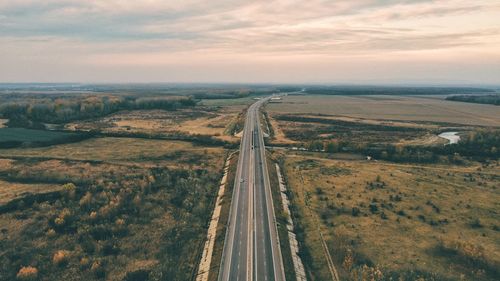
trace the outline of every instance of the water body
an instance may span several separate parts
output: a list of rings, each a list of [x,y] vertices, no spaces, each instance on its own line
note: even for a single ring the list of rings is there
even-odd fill
[[[459,142],[460,138],[460,136],[456,134],[458,134],[458,132],[444,132],[438,135],[438,136],[442,138],[446,139],[450,142],[447,144],[455,144]]]

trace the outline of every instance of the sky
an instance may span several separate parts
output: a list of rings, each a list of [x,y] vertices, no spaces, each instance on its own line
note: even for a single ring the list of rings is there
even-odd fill
[[[444,84],[500,84],[500,0],[440,0],[436,1],[420,0],[339,0],[335,1],[315,0],[300,1],[290,0],[174,0],[128,0],[0,0],[0,82],[148,82],[253,83]]]

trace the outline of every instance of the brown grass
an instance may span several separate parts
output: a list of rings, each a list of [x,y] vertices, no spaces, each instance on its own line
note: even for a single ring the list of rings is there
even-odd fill
[[[25,266],[27,267],[21,267],[21,268],[17,274],[17,279],[20,280],[30,281],[35,280],[38,278],[38,269],[34,267],[30,266]]]
[[[221,153],[224,149],[215,147],[206,148],[194,145],[188,142],[180,141],[158,140],[127,138],[113,138],[99,138],[91,139],[76,143],[58,145],[54,146],[36,148],[8,149],[2,150],[2,156],[7,157],[37,157],[87,161],[97,161],[120,162],[155,160],[156,164],[158,160],[165,161],[169,161],[174,154],[178,154],[180,158],[184,154],[188,155],[195,154],[202,156],[206,154],[208,156]],[[175,157],[175,163],[183,162]]]
[[[62,185],[52,184],[28,184],[11,182],[0,180],[0,205],[4,204],[13,200],[19,198],[26,196],[26,194],[30,193],[34,194],[38,193],[42,193],[55,191],[62,190]]]
[[[493,215],[500,201],[498,163],[488,167],[477,165],[466,167],[427,165],[398,165],[381,162],[329,160],[317,157],[287,154],[285,167],[290,187],[295,195],[294,200],[302,214],[302,219],[307,235],[307,245],[317,268],[315,274],[320,280],[327,277],[315,224],[318,220],[339,268],[345,259],[347,250],[353,249],[355,262],[360,263],[368,261],[385,271],[423,270],[454,279],[463,275],[476,280],[493,280],[487,268],[481,275],[477,275],[482,269],[458,262],[450,257],[436,254],[435,249],[442,244],[442,238],[460,241],[482,249],[487,264],[498,264],[500,260],[500,235],[497,229],[500,224],[498,216]],[[472,227],[476,218],[481,218],[481,227]],[[371,211],[370,204],[375,204],[377,208],[376,212]],[[354,216],[353,208],[357,208],[360,213]],[[349,275],[344,269],[343,276]]]
[[[499,106],[455,102],[447,101],[440,99],[425,97],[395,96],[341,96],[309,95],[307,96],[290,96],[284,97],[282,103],[277,103],[269,104],[267,108],[271,112],[281,113],[304,114],[310,113],[332,115],[356,118],[415,121],[445,122],[469,125],[500,126],[500,110]]]
[[[78,121],[66,125],[66,129],[77,130],[99,130],[110,133],[138,133],[161,134],[169,134],[182,133],[191,135],[200,134],[213,136],[226,141],[238,141],[234,137],[225,133],[228,126],[237,116],[240,111],[235,110],[228,108],[224,108],[216,110],[211,110],[201,107],[194,109],[186,109],[175,111],[152,110],[124,111],[96,120],[88,121]]]
[[[229,217],[231,202],[232,195],[236,173],[238,158],[239,154],[235,153],[232,157],[230,161],[230,165],[228,170],[228,174],[225,188],[225,192],[222,199],[222,206],[219,221],[217,228],[216,235],[210,271],[208,278],[209,281],[213,281],[217,280],[223,250],[227,224]]]

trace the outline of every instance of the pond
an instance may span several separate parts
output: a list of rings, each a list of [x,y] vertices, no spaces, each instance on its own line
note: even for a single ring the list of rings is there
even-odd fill
[[[446,139],[450,142],[447,144],[455,144],[459,142],[460,138],[460,136],[456,134],[458,134],[458,132],[444,132],[438,135],[438,136],[442,138]]]

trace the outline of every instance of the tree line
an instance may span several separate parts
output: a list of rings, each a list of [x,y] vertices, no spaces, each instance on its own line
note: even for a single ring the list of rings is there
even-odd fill
[[[487,104],[500,105],[500,94],[492,94],[490,95],[460,95],[448,96],[445,100],[456,101],[474,103]]]
[[[307,149],[311,151],[323,151],[328,153],[345,152],[345,151],[356,152],[371,156],[377,159],[399,162],[433,163],[445,161],[448,162],[461,163],[466,157],[478,160],[491,159],[498,159],[500,156],[500,130],[491,130],[485,129],[468,133],[462,137],[459,143],[442,146],[421,146],[399,145],[390,144],[386,145],[379,144],[375,145],[363,144],[354,144],[344,141],[322,141],[316,140],[307,144]]]
[[[53,123],[58,124],[72,121],[99,117],[114,113],[121,110],[154,109],[173,110],[185,107],[195,106],[197,101],[191,97],[180,97],[170,98],[154,97],[140,97],[92,96],[91,97],[68,99],[46,99],[27,102],[8,102],[0,105],[0,115],[2,118],[9,119],[8,125],[12,127],[31,127],[36,126],[36,123]]]

